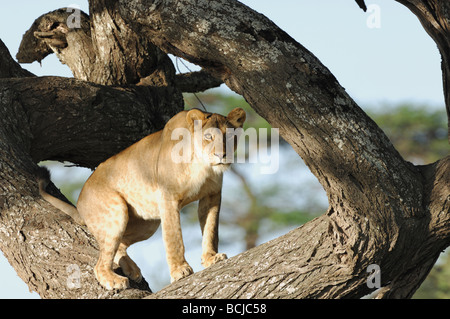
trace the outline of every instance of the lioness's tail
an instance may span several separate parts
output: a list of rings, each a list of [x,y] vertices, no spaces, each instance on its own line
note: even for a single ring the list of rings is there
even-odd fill
[[[49,170],[45,167],[40,167],[38,171],[38,177],[39,191],[42,197],[51,204],[68,215],[71,216],[74,221],[81,225],[85,225],[85,224],[79,213],[75,207],[51,195],[46,192],[46,188],[50,181],[50,174]]]

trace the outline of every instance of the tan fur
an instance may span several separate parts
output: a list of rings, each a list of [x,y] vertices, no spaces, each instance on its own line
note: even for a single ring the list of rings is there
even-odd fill
[[[138,282],[142,277],[140,269],[125,252],[131,244],[150,238],[161,224],[166,253],[172,282],[194,273],[185,259],[179,212],[188,203],[199,200],[198,215],[203,236],[202,245],[202,265],[206,267],[227,258],[225,254],[218,254],[218,225],[223,173],[228,166],[225,156],[225,133],[227,128],[241,128],[246,116],[242,109],[236,108],[225,117],[218,114],[206,113],[196,109],[178,113],[168,122],[163,130],[148,136],[100,164],[84,185],[75,208],[46,193],[44,179],[40,179],[40,192],[45,199],[74,218],[79,223],[85,223],[99,244],[100,254],[95,270],[96,279],[107,289],[120,289],[128,287],[128,279],[112,272],[113,262],[119,264],[126,276]],[[178,141],[170,139],[175,128],[187,128],[193,138],[196,119],[202,121],[202,132],[201,141],[203,148],[192,148],[191,159],[188,163],[173,163],[171,155],[172,150]],[[222,150],[214,145],[224,146]],[[211,134],[205,137],[205,132]]]

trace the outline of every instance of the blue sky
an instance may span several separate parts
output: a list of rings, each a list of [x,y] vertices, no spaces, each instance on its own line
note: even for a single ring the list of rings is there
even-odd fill
[[[278,1],[260,0],[243,0],[244,3],[267,16],[320,59],[331,71],[361,107],[386,107],[390,104],[406,102],[425,103],[433,107],[444,108],[444,104],[440,63],[441,59],[436,45],[423,29],[418,20],[409,10],[392,0],[365,1],[368,5],[373,4],[376,12],[364,13],[353,0],[282,0]],[[0,14],[0,36],[14,57],[17,52],[22,36],[36,18],[42,14],[61,7],[76,4],[88,13],[87,1],[65,1],[47,0],[43,1],[25,0],[3,2]],[[28,293],[28,288],[16,275],[1,253],[0,255],[0,298],[24,298],[37,297]],[[37,63],[23,66],[37,75],[48,75],[71,76],[70,70],[59,63],[54,55],[42,60],[42,66]],[[377,28],[369,27],[374,17],[379,24]]]

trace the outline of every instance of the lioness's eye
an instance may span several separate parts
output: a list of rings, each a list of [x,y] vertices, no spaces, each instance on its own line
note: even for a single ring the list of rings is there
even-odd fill
[[[212,134],[208,133],[207,132],[204,136],[205,139],[207,140],[211,140],[212,138]]]

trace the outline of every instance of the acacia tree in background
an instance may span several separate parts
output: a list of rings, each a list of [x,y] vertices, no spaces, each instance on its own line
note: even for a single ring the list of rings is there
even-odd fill
[[[36,163],[46,159],[63,160],[91,168],[142,137],[161,128],[170,117],[183,108],[181,92],[197,92],[224,83],[245,98],[254,110],[280,131],[280,135],[292,146],[326,190],[329,202],[327,212],[296,230],[168,286],[150,297],[240,298],[324,298],[361,297],[372,291],[367,284],[367,268],[375,263],[381,270],[380,298],[398,298],[411,297],[433,266],[441,251],[450,245],[450,156],[430,165],[417,167],[402,158],[379,127],[364,113],[314,55],[262,15],[234,0],[197,1],[193,0],[89,0],[89,15],[82,14],[76,27],[67,22],[73,13],[64,9],[52,12],[38,18],[24,37],[17,57],[20,62],[39,61],[53,52],[73,71],[75,79],[51,77],[33,77],[12,60],[5,46],[1,46],[0,92],[0,247],[21,278],[44,298],[67,297],[140,297],[151,294],[145,285],[122,291],[105,291],[96,282],[92,270],[97,258],[96,243],[86,229],[75,224],[39,197],[36,180]],[[448,114],[450,109],[450,33],[450,2],[442,0],[397,0],[416,14],[429,34],[437,43],[442,56],[445,100]],[[171,53],[201,66],[203,70],[195,73],[176,75],[167,53]],[[81,277],[80,286],[68,285],[68,269],[74,269]]]

